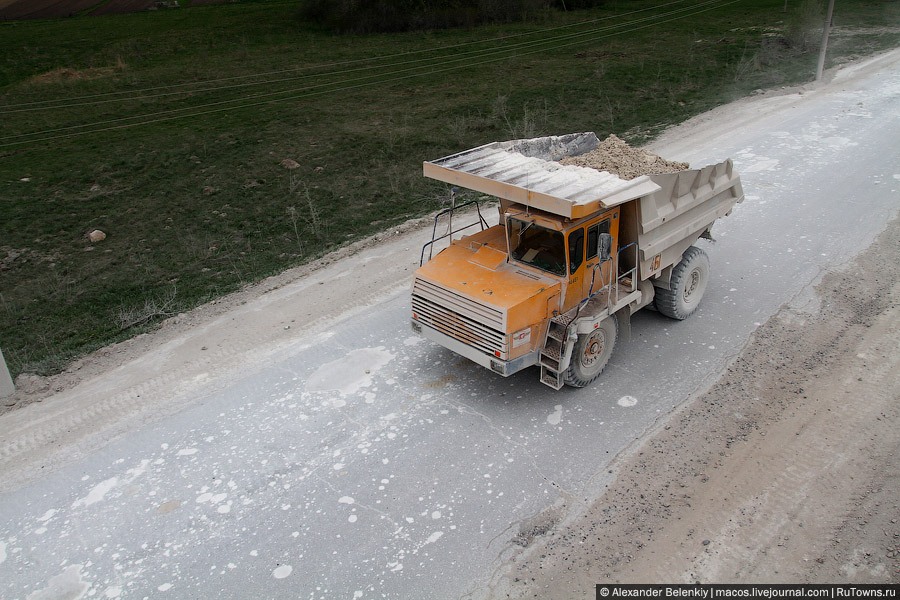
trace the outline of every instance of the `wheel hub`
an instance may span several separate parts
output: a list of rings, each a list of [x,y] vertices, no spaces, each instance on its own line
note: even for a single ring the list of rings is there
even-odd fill
[[[592,333],[586,345],[582,358],[582,364],[586,367],[590,367],[602,356],[605,345],[605,335],[602,330],[598,330]]]
[[[694,269],[689,275],[684,290],[683,295],[684,301],[689,301],[691,297],[698,287],[700,281],[701,275],[698,269]]]

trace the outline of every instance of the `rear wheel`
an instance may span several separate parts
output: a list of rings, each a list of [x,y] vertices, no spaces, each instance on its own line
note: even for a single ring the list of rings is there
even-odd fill
[[[657,288],[655,298],[656,307],[659,312],[673,319],[683,320],[692,314],[697,308],[705,292],[709,277],[709,262],[707,254],[700,248],[692,246],[685,251],[680,262],[673,268],[668,289]]]
[[[590,333],[579,335],[575,344],[569,367],[565,373],[564,380],[567,385],[574,387],[584,387],[596,379],[602,372],[611,357],[617,338],[618,327],[617,318],[614,314],[601,321],[597,328]]]

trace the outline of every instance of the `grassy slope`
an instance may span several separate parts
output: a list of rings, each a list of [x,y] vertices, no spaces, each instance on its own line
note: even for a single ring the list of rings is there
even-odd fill
[[[546,17],[545,22],[460,31],[338,38],[297,22],[294,2],[257,2],[118,16],[0,24],[0,345],[13,372],[53,373],[73,357],[151,326],[153,319],[127,327],[142,318],[182,310],[323,253],[343,243],[438,208],[447,191],[421,178],[421,161],[496,139],[585,130],[616,133],[640,143],[664,127],[758,88],[807,80],[815,68],[815,53],[797,55],[771,40],[784,27],[783,0],[744,1],[688,18],[611,37],[608,32],[583,38],[584,42],[501,59],[498,48],[586,29],[566,29],[496,42],[494,38],[620,14],[659,3],[639,0],[611,3],[607,9]],[[837,25],[897,24],[900,6],[887,0],[845,0],[836,16]],[[216,91],[104,103],[73,98],[126,91],[145,96],[164,91],[134,92],[152,87],[237,77],[214,84]],[[165,122],[151,114],[230,101],[257,105]],[[897,33],[855,37],[843,53],[897,44]],[[53,111],[10,112],[19,104],[64,99]],[[291,69],[381,56],[394,58],[300,71]],[[247,97],[281,90],[291,99],[273,104]],[[92,245],[84,236],[96,227],[109,234],[105,241]],[[402,53],[482,41],[489,43],[397,56]],[[275,79],[289,81],[228,89],[222,86]],[[643,13],[590,25],[594,28],[644,17]],[[133,121],[156,121],[133,128],[97,131]],[[301,165],[289,171],[279,163],[287,157]],[[89,135],[46,139],[75,132]],[[279,75],[245,77],[275,70]],[[218,104],[203,111],[234,106]]]

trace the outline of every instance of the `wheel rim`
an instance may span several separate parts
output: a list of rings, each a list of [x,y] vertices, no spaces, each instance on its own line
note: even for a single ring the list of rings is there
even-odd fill
[[[700,268],[692,270],[687,279],[683,294],[683,298],[685,302],[691,302],[692,297],[700,285],[701,277]]]
[[[583,353],[581,359],[582,364],[585,368],[589,368],[599,361],[603,355],[606,344],[606,336],[602,329],[598,329],[592,333],[587,342]]]

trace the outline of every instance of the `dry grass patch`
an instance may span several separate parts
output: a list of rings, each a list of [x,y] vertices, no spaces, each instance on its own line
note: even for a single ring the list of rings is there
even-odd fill
[[[65,67],[56,68],[44,73],[33,76],[29,82],[39,85],[65,83],[77,81],[98,79],[124,72],[127,68],[127,64],[118,56],[115,65],[103,67],[95,67],[83,69],[76,69]]]

